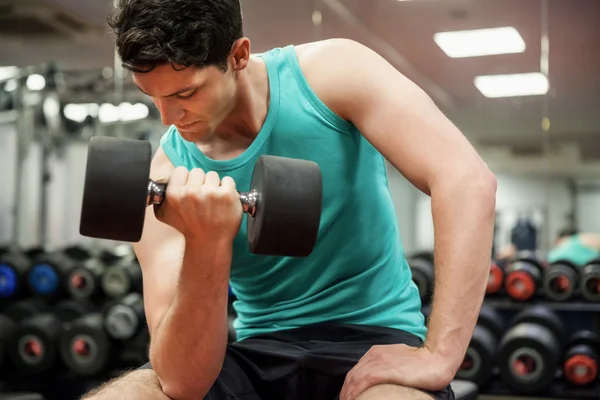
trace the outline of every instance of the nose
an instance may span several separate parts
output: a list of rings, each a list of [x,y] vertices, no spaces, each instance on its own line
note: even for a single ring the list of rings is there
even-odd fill
[[[154,101],[161,115],[161,119],[163,124],[167,126],[172,125],[181,120],[185,112],[184,110],[180,108],[175,105],[169,104],[165,101]]]

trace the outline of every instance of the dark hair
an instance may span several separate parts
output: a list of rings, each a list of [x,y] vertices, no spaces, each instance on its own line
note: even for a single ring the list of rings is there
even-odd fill
[[[235,41],[243,36],[242,18],[239,0],[118,0],[116,8],[108,17],[108,23],[115,33],[118,52],[124,67],[135,72],[149,72],[157,66],[169,63],[181,65],[185,67],[195,66],[199,67],[216,66],[222,70],[227,70],[227,58]]]

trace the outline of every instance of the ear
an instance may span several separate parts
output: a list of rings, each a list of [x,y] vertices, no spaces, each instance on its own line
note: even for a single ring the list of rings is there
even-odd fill
[[[231,52],[230,61],[233,71],[239,71],[244,69],[248,64],[251,53],[250,52],[250,40],[245,37],[239,39],[233,44]]]

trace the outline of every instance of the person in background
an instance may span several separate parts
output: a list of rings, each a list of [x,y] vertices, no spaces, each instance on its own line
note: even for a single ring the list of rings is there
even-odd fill
[[[560,232],[554,246],[549,252],[546,260],[551,263],[561,260],[569,261],[579,266],[582,266],[597,258],[600,258],[600,235],[593,233],[583,233],[571,228],[567,228]]]

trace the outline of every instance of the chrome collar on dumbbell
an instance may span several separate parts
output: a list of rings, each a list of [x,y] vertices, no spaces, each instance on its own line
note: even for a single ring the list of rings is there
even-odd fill
[[[165,197],[167,184],[165,183],[159,183],[149,179],[148,186],[148,191],[146,203],[147,206],[154,205],[160,205],[163,201]],[[243,211],[251,217],[254,218],[256,211],[258,196],[257,191],[253,189],[249,192],[238,192],[243,207]]]

